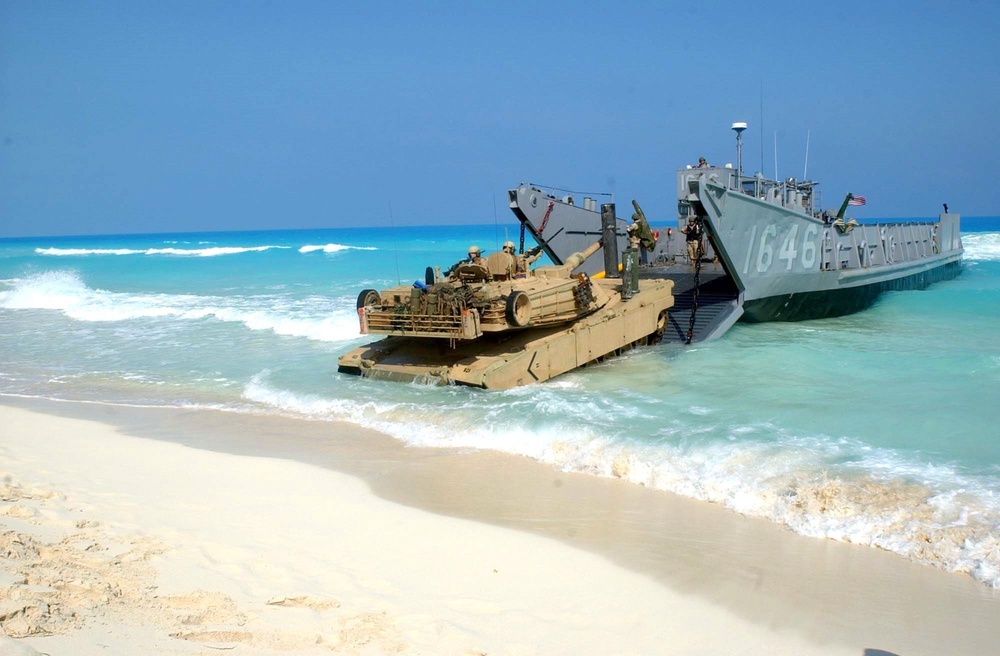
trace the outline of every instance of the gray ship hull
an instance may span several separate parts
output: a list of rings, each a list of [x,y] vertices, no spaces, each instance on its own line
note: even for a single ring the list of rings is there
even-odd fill
[[[888,280],[833,289],[771,296],[744,302],[742,320],[750,322],[785,321],[796,321],[816,319],[846,315],[863,310],[874,304],[883,291],[921,290],[933,283],[953,278],[961,273],[960,261],[952,261],[932,268]]]
[[[640,276],[675,279],[674,340],[682,340],[693,322],[695,341],[721,336],[737,320],[757,322],[806,320],[849,314],[869,307],[883,291],[917,289],[956,276],[961,270],[960,216],[952,213],[941,214],[936,222],[861,225],[812,212],[811,199],[800,185],[739,178],[731,168],[684,169],[678,172],[678,213],[676,221],[666,224],[652,220],[657,246],[647,254],[649,265],[641,268]],[[510,207],[528,233],[556,263],[601,235],[601,214],[595,201],[585,197],[582,208],[569,196],[558,197],[530,184],[509,191]],[[689,261],[681,229],[692,216],[702,223],[707,238],[701,263]],[[603,258],[594,256],[580,271],[601,276]],[[626,221],[617,218],[618,251],[627,249]],[[690,321],[691,308],[696,308],[694,321]]]

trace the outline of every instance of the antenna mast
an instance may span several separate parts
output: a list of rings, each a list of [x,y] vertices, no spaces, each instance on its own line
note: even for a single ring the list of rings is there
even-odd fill
[[[777,142],[776,131],[774,131],[774,179],[777,183],[779,181],[778,176],[778,171]]]
[[[809,145],[811,130],[807,130],[807,138],[805,154],[805,163],[804,167],[803,180],[808,180],[807,173],[808,165],[809,149]]]
[[[737,142],[737,178],[738,188],[742,189],[742,132],[747,129],[747,122],[734,122],[732,125],[732,129],[736,132]]]
[[[763,176],[764,162],[764,157],[763,134],[764,130],[763,111],[763,82],[761,77],[760,84],[760,157],[760,172]]]

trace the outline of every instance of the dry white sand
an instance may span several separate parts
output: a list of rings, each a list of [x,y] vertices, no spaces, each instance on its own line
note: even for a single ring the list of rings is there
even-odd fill
[[[888,553],[805,538],[708,506],[615,481],[560,475],[518,457],[411,450],[351,427],[201,412],[84,409],[103,421],[61,416],[52,404],[39,411],[0,405],[0,627],[0,654],[43,653],[58,655],[123,654],[646,654],[843,654],[994,653],[1000,637],[999,595],[968,578],[910,564]]]

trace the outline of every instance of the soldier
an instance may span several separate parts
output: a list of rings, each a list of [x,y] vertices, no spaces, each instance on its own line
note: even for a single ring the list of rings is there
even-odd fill
[[[706,158],[704,157],[700,157],[697,165],[696,168],[707,168],[710,166],[707,162]]]
[[[701,257],[703,253],[702,235],[703,231],[701,225],[696,221],[695,217],[689,217],[687,225],[680,231],[686,235],[686,242],[689,258],[693,266]]]
[[[460,267],[467,264],[475,264],[486,268],[486,260],[482,257],[481,250],[476,244],[469,247],[467,258],[460,260],[453,265],[445,272],[444,276],[450,276]]]
[[[537,246],[526,251],[516,258],[516,277],[521,278],[526,277],[530,269],[530,265],[539,259],[543,255],[543,250],[541,246]],[[512,252],[513,250],[513,245],[511,242]]]
[[[468,257],[468,263],[479,265],[485,267],[486,262],[482,255],[480,248],[475,245],[469,246]]]
[[[648,264],[648,253],[656,248],[656,241],[642,210],[634,199],[632,203],[636,211],[632,216],[633,223],[627,230],[631,237],[639,239],[640,261],[643,264]]]

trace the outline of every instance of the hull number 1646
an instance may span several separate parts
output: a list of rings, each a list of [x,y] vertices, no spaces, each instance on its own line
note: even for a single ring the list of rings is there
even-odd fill
[[[743,274],[747,274],[754,263],[758,274],[768,273],[776,259],[779,263],[777,266],[786,271],[792,271],[798,261],[801,270],[812,270],[816,269],[818,247],[816,241],[820,228],[815,225],[808,225],[803,229],[800,240],[799,224],[793,224],[780,237],[780,247],[778,247],[779,237],[776,225],[772,223],[762,230],[758,240],[757,225],[752,226],[743,268]]]

